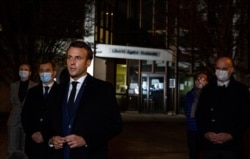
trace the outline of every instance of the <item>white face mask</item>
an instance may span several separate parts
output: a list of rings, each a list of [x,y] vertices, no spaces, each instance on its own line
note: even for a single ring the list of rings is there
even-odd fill
[[[29,77],[29,71],[19,71],[19,75],[21,79],[25,79]]]
[[[229,75],[229,71],[219,70],[217,68],[215,74],[218,80],[223,82],[228,80],[230,78]]]

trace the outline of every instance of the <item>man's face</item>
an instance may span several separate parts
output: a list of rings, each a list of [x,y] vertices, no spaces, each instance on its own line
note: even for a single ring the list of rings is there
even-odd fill
[[[199,74],[196,79],[195,82],[195,84],[196,88],[201,89],[207,84],[207,75],[202,73],[203,74]]]
[[[232,74],[234,69],[232,65],[232,63],[229,59],[225,58],[223,58],[219,59],[216,63],[216,67],[215,65],[217,79],[222,82],[223,82],[229,79],[231,75]],[[223,78],[222,76],[223,74]]]
[[[51,74],[51,79],[50,77],[49,81],[44,82],[47,83],[48,83],[52,81],[55,76],[56,72],[57,71],[53,70],[53,67],[51,63],[47,63],[43,64],[40,64],[39,71],[40,77],[42,73],[43,74]]]
[[[83,76],[87,74],[87,69],[90,65],[91,64],[91,60],[89,59],[87,59],[87,53],[86,49],[82,48],[71,47],[68,51],[67,54],[67,65],[68,71],[71,77],[75,80],[76,80]]]

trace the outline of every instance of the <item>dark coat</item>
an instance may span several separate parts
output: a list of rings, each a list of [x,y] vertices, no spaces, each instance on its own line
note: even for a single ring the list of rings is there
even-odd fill
[[[84,90],[82,94],[80,94],[80,91],[76,100],[79,100],[78,108],[75,115],[75,118],[72,125],[72,132],[69,134],[74,134],[82,136],[85,140],[88,146],[86,148],[85,146],[78,148],[70,149],[70,159],[108,159],[108,141],[112,138],[120,133],[122,128],[121,119],[120,115],[119,110],[115,96],[115,92],[113,87],[110,83],[102,81],[91,76],[88,74],[85,80],[85,85]],[[68,114],[67,114],[62,110],[65,105],[69,87],[69,82],[61,83],[59,94],[55,104],[55,109],[51,110],[49,134],[48,138],[55,136],[64,136],[63,125],[63,121],[67,118]],[[63,159],[64,154],[63,149],[59,150],[52,149],[50,157],[52,159]]]
[[[22,103],[20,100],[18,94],[20,85],[20,81],[16,81],[16,82],[11,83],[10,88],[10,99],[11,107],[12,109],[8,119],[7,125],[9,126],[13,126],[20,125],[21,123],[20,115],[22,110],[22,106],[25,100]],[[27,93],[29,88],[36,86],[38,84],[30,80],[29,81],[28,87],[27,89]]]
[[[29,89],[23,108],[21,114],[21,122],[24,129],[25,135],[26,133],[25,146],[25,151],[30,159],[42,159],[47,158],[48,152],[48,144],[45,142],[39,144],[34,142],[31,137],[33,133],[41,131],[43,136],[46,129],[49,107],[48,103],[55,99],[57,89],[58,85],[55,81],[49,93],[46,101],[44,100],[43,93],[43,88],[42,83],[36,86]]]
[[[25,136],[24,132],[19,129],[22,129],[21,122],[21,113],[24,101],[25,101],[25,97],[23,101],[20,101],[19,96],[19,92],[21,81],[17,81],[13,83],[11,83],[10,88],[10,98],[11,108],[12,108],[7,122],[8,128],[8,153],[12,153],[17,150],[21,150],[24,151],[24,146]],[[25,96],[30,88],[38,84],[34,82],[30,80],[29,79],[28,84],[27,92],[25,92]]]
[[[231,76],[228,87],[224,88],[219,88],[217,85],[217,79],[213,78],[206,87],[204,87],[201,93],[198,104],[197,108],[196,115],[198,130],[202,138],[202,144],[204,149],[211,150],[234,150],[236,151],[242,149],[243,143],[243,136],[248,126],[250,114],[249,111],[249,92],[247,87],[241,83],[237,81]],[[204,134],[207,132],[216,132],[214,133],[225,132],[229,133],[233,136],[233,140],[222,144],[214,144],[204,138]]]

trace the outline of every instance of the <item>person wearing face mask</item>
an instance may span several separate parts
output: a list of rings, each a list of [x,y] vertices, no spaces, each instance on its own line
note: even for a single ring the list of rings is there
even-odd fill
[[[35,81],[30,80],[31,72],[31,68],[30,64],[26,63],[24,63],[19,66],[19,70],[18,75],[19,73],[20,80],[14,82],[10,84],[10,97],[11,109],[10,114],[8,118],[7,124],[8,128],[8,156],[17,151],[21,151],[24,152],[24,143],[25,135],[22,127],[21,122],[20,116],[22,108],[28,89],[36,85]]]
[[[28,92],[27,97],[22,110],[21,117],[21,121],[24,131],[26,135],[25,142],[25,152],[29,159],[46,159],[48,154],[48,146],[44,139],[46,128],[47,122],[48,112],[50,108],[48,106],[51,101],[55,99],[58,84],[53,80],[56,75],[55,64],[51,61],[43,61],[39,66],[40,84],[32,88]]]
[[[187,144],[189,152],[189,159],[199,159],[200,157],[200,152],[199,137],[197,129],[195,117],[195,113],[199,96],[203,87],[206,85],[207,85],[208,79],[208,77],[206,73],[198,73],[195,78],[195,86],[188,92],[187,93],[185,97],[185,103],[184,110],[186,118],[187,128]]]
[[[198,130],[200,134],[201,140],[201,145],[203,150],[203,154],[205,159],[244,159],[244,145],[243,138],[248,126],[250,114],[249,111],[249,92],[247,86],[246,86],[238,81],[236,81],[232,74],[234,70],[233,63],[232,59],[228,57],[221,57],[217,59],[215,66],[215,75],[206,87],[204,87],[200,95],[197,107],[196,114],[196,118]]]

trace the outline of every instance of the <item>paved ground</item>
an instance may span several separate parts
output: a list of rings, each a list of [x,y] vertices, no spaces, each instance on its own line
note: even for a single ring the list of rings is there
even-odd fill
[[[139,114],[132,112],[122,113],[123,121],[123,130],[121,134],[113,139],[110,143],[110,159],[188,159],[187,155],[186,138],[186,130],[185,119],[183,115],[176,115],[154,114]],[[0,159],[6,159],[7,145],[6,124],[7,114],[0,114]],[[250,134],[246,139],[246,144],[250,143]],[[250,144],[245,147],[249,152],[250,148]],[[250,159],[249,155],[247,155],[246,159]]]
[[[140,114],[139,116],[135,114],[122,114],[124,121],[124,128],[122,133],[117,137],[112,140],[110,146],[110,159],[188,159],[187,155],[186,140],[185,136],[186,131],[185,124],[183,116],[176,116],[174,117],[170,116],[166,118],[166,115],[144,115]]]
[[[122,113],[123,121],[123,130],[121,134],[113,139],[110,143],[110,159],[174,159],[187,159],[187,151],[185,143],[185,131],[184,116],[172,116],[166,117],[166,115],[162,115],[158,114],[154,115],[146,115],[134,113],[131,113]],[[7,114],[0,114],[0,159],[5,159],[7,154],[7,145],[6,124]]]

